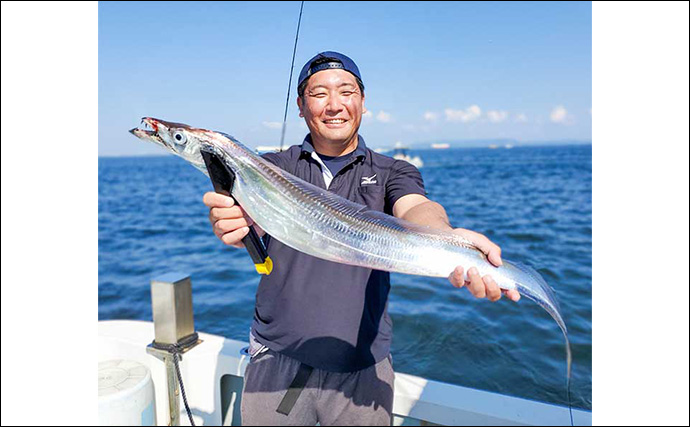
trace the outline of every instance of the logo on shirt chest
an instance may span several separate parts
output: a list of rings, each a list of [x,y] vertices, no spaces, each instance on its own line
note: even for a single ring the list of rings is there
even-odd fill
[[[374,176],[368,177],[362,177],[361,184],[359,185],[368,185],[375,184],[377,183],[376,178],[377,174],[372,175]]]

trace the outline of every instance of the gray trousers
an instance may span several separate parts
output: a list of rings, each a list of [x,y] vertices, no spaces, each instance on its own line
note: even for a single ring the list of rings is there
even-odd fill
[[[394,373],[390,356],[375,365],[360,371],[348,373],[337,373],[314,369],[294,406],[288,415],[279,414],[276,410],[298,371],[301,362],[276,352],[269,350],[252,357],[246,369],[241,407],[242,425],[314,425],[318,423],[322,426],[340,425],[344,426],[359,425],[389,426],[392,422],[392,410],[394,390]]]

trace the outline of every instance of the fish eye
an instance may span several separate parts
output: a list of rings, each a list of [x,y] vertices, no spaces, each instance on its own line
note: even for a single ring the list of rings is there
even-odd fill
[[[179,131],[176,131],[173,136],[175,140],[178,144],[183,144],[186,142],[186,138],[185,134]]]

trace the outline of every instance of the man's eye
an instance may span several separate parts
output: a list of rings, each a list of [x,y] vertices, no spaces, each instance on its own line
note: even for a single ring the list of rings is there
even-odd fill
[[[346,96],[350,96],[355,92],[349,91],[345,91],[340,93],[342,94],[340,95]]]

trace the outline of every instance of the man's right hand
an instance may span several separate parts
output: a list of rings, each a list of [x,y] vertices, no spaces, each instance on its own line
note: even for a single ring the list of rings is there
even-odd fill
[[[203,197],[203,203],[210,208],[209,217],[214,233],[222,242],[233,247],[241,248],[245,247],[241,240],[249,233],[249,227],[255,223],[240,206],[235,205],[234,198],[214,192],[207,192]],[[266,233],[255,225],[255,229],[260,238]]]

